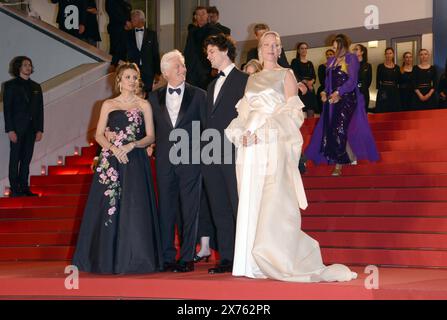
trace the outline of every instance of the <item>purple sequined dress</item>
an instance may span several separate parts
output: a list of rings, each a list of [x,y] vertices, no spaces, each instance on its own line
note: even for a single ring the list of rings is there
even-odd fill
[[[324,103],[321,117],[313,133],[310,144],[305,152],[306,157],[317,164],[325,162],[331,164],[347,164],[351,162],[346,149],[348,143],[357,159],[358,160],[364,160],[375,161],[379,160],[379,155],[371,131],[364,106],[365,102],[357,86],[358,78],[359,63],[356,56],[352,54],[347,54],[344,62],[337,66],[333,66],[335,58],[331,58],[328,62],[328,67],[326,71],[326,84],[325,91],[329,95],[337,90],[341,97],[340,101],[335,104]]]

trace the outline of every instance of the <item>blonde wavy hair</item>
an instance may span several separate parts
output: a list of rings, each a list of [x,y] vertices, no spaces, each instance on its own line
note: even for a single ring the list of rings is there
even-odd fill
[[[126,62],[118,66],[117,70],[116,68],[116,73],[114,85],[114,89],[115,93],[119,94],[121,92],[120,85],[124,71],[128,70],[129,69],[136,71],[138,75],[138,82],[136,91],[137,90],[138,92],[138,89],[142,84],[140,71],[138,67],[135,63]]]

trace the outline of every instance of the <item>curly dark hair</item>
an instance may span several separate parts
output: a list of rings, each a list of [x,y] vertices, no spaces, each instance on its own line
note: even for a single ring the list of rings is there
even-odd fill
[[[11,63],[11,74],[15,76],[15,77],[19,77],[20,75],[20,69],[24,61],[29,61],[32,67],[32,74],[34,71],[34,69],[32,61],[29,57],[25,56],[18,56],[14,58]]]
[[[204,42],[204,48],[205,52],[206,50],[209,45],[214,46],[216,46],[219,50],[220,51],[224,51],[228,50],[227,54],[229,58],[232,62],[234,62],[236,57],[236,44],[234,40],[229,36],[222,33],[217,34],[209,36]]]

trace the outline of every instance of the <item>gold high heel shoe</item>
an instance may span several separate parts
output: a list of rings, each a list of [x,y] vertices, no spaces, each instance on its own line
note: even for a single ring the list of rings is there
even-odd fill
[[[341,166],[337,166],[337,164],[332,173],[332,176],[340,176],[342,173],[342,168]]]

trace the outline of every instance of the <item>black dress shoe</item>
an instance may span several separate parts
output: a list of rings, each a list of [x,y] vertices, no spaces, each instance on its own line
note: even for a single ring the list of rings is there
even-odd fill
[[[16,191],[11,191],[9,195],[9,197],[24,197],[25,195],[24,193]]]
[[[178,265],[174,262],[175,263],[170,262],[172,263],[164,263],[163,267],[163,271],[173,271],[177,266]]]
[[[176,266],[172,271],[176,273],[179,273],[190,272],[194,271],[194,262],[192,261],[187,262],[183,261],[179,261]]]
[[[213,268],[208,269],[208,273],[210,274],[223,273],[232,272],[233,266],[233,265],[232,261],[225,260],[220,263],[220,264]]]
[[[24,189],[23,188],[22,193],[24,196],[33,197],[38,197],[39,195],[30,191],[30,189]]]
[[[197,263],[203,260],[205,260],[205,262],[208,262],[211,255],[210,253],[209,255],[203,256],[202,257],[197,255],[195,255],[193,259],[194,263]]]

